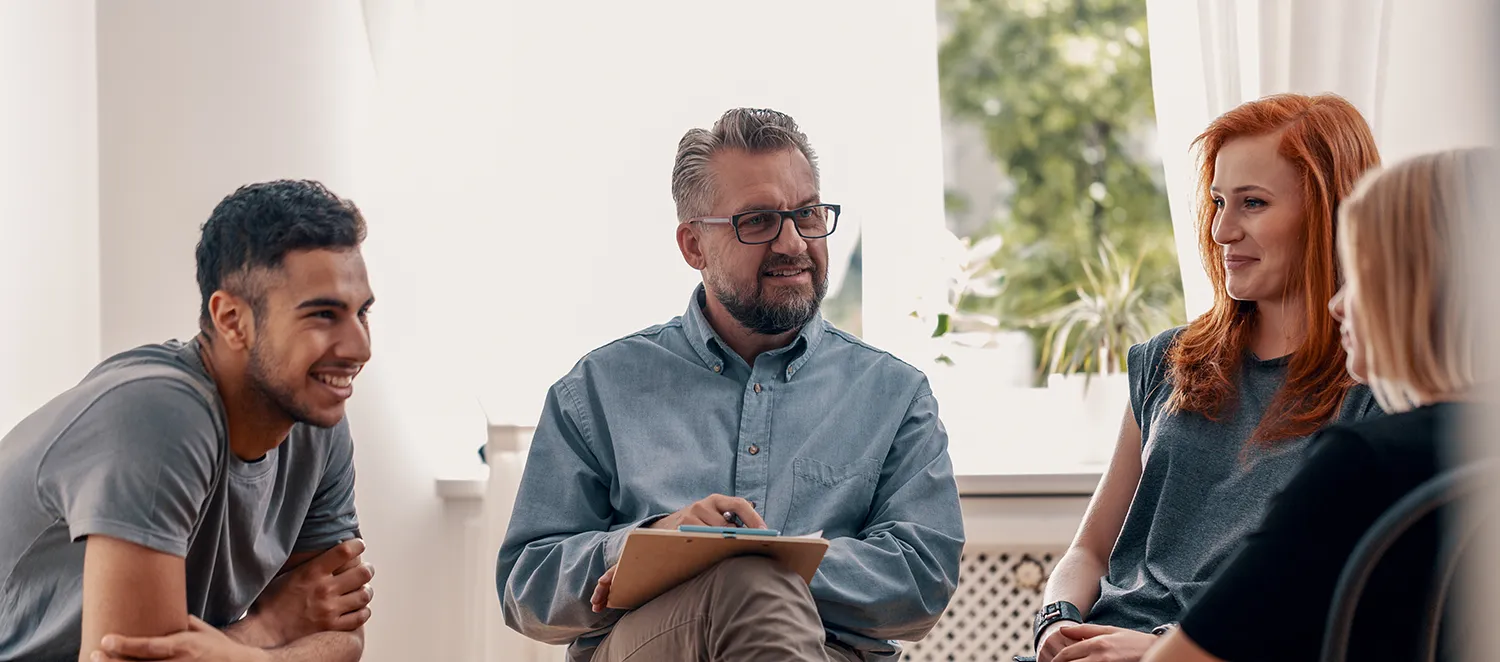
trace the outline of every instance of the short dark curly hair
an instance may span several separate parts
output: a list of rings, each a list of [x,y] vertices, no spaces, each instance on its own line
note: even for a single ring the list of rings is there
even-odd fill
[[[196,248],[197,280],[201,296],[200,327],[205,333],[213,333],[208,304],[212,295],[221,289],[248,300],[260,320],[266,284],[260,272],[278,269],[289,252],[312,249],[355,249],[366,237],[366,222],[355,204],[336,195],[319,182],[308,180],[279,180],[242,186],[219,203],[201,229],[201,238]]]

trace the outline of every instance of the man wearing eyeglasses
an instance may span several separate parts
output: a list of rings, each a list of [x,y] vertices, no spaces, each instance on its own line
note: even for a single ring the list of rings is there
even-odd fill
[[[920,640],[935,624],[956,589],[963,538],[958,496],[936,403],[923,373],[825,322],[818,313],[827,285],[827,237],[837,230],[841,207],[821,200],[816,156],[792,118],[771,110],[737,109],[726,112],[710,130],[690,129],[679,144],[671,185],[679,221],[676,236],[683,258],[703,275],[683,315],[595,350],[549,390],[497,568],[506,624],[539,641],[570,644],[571,660],[896,660],[900,641]],[[794,573],[758,556],[729,559],[630,612],[606,607],[615,567],[630,531],[642,527],[674,530],[683,525],[770,527],[790,536],[819,532],[831,542],[810,586]]]

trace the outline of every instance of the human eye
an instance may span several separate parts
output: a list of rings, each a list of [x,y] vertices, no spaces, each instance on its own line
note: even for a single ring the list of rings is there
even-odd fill
[[[771,224],[774,214],[761,212],[763,213],[751,213],[741,218],[739,222],[740,227],[745,228],[755,228],[764,227]]]

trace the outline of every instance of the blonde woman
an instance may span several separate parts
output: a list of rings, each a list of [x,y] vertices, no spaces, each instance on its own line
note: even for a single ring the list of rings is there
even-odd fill
[[[1329,304],[1340,325],[1349,374],[1370,386],[1389,417],[1327,428],[1310,446],[1306,464],[1272,502],[1266,518],[1207,589],[1191,605],[1178,628],[1147,655],[1148,661],[1269,660],[1317,660],[1335,582],[1357,541],[1384,511],[1415,487],[1450,466],[1457,457],[1456,439],[1449,429],[1474,385],[1475,324],[1462,287],[1467,264],[1463,248],[1479,206],[1477,200],[1496,161],[1494,151],[1462,150],[1421,156],[1368,176],[1341,208],[1338,244],[1347,282]],[[1437,521],[1429,517],[1394,546],[1378,566],[1359,606],[1347,659],[1365,661],[1424,659],[1419,631],[1440,538]]]

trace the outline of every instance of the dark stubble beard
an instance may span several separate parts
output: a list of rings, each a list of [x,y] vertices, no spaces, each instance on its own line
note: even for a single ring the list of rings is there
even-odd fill
[[[808,257],[796,258],[774,253],[760,267],[754,282],[746,288],[735,287],[724,278],[712,277],[716,297],[730,315],[743,327],[755,333],[765,335],[779,335],[801,328],[817,314],[828,285],[825,273]],[[788,301],[772,303],[766,300],[763,275],[766,271],[783,267],[809,269],[813,290],[810,296],[794,298]]]
[[[279,412],[294,422],[324,428],[333,427],[314,419],[313,414],[298,403],[293,386],[281,382],[274,377],[275,352],[267,347],[268,343],[263,339],[257,341],[251,348],[250,359],[247,369],[247,375],[250,389],[274,410]]]

